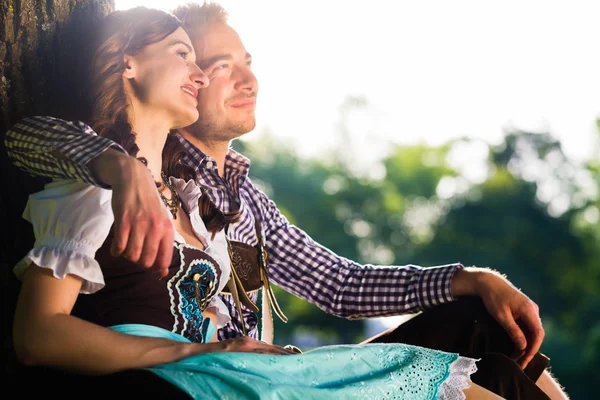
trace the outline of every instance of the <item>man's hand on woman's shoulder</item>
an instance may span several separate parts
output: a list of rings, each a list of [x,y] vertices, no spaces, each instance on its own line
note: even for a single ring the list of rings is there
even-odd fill
[[[114,234],[111,250],[112,256],[122,256],[131,261],[144,267],[159,271],[160,276],[166,276],[172,258],[174,235],[174,228],[167,211],[161,201],[153,178],[147,167],[135,158],[113,149],[109,149],[89,162],[89,167],[93,174],[105,184],[113,188],[112,207],[114,215]]]

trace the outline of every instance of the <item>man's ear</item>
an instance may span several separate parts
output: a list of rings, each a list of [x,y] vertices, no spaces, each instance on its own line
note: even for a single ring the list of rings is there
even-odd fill
[[[135,62],[132,56],[128,55],[124,55],[124,61],[125,69],[123,72],[123,77],[126,79],[131,79],[135,78],[136,73]]]

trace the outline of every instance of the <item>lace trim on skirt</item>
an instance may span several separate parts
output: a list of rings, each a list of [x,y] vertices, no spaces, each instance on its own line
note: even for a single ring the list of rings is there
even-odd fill
[[[446,380],[442,384],[439,389],[439,400],[464,400],[466,397],[463,391],[466,388],[470,386],[468,382],[470,380],[470,376],[477,371],[476,363],[480,359],[475,359],[463,357],[458,357],[450,366],[450,374]]]

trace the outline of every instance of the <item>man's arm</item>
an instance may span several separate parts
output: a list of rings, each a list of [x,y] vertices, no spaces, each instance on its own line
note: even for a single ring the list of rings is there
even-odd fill
[[[87,125],[79,121],[68,121],[46,116],[32,116],[24,119],[7,131],[5,138],[5,145],[7,153],[13,164],[34,176],[39,176],[58,179],[70,179],[85,182],[96,186],[107,187],[106,183],[100,181],[89,167],[88,163],[109,149],[126,154],[122,147],[110,140],[99,136]]]
[[[411,313],[451,301],[457,297],[471,295],[481,297],[489,313],[504,327],[519,349],[525,351],[520,361],[522,366],[526,366],[539,349],[544,336],[537,305],[497,272],[483,268],[464,268],[460,263],[428,268],[411,265],[401,266],[383,266],[361,265],[337,255],[312,240],[305,232],[290,224],[273,203],[265,194],[254,188],[264,210],[267,246],[269,253],[269,275],[274,282],[288,291],[315,304],[328,313],[347,318],[375,317]],[[519,323],[524,324],[525,334]]]
[[[273,282],[290,292],[316,305],[328,313],[350,319],[387,316],[412,313],[454,300],[451,291],[450,284],[455,273],[463,266],[459,263],[431,268],[424,268],[415,265],[397,266],[384,266],[362,265],[338,255],[316,242],[307,234],[296,226],[290,224],[277,208],[274,202],[247,180],[247,188],[252,192],[251,197],[257,201],[262,212],[262,225],[265,230],[266,247],[269,252],[269,274]]]
[[[114,256],[122,255],[126,258],[141,265],[157,269],[161,275],[165,276],[172,257],[174,232],[172,224],[158,197],[153,179],[148,169],[141,163],[126,153],[120,146],[108,139],[99,136],[87,125],[79,121],[68,121],[46,116],[36,116],[23,119],[6,133],[5,146],[9,157],[16,166],[34,175],[60,179],[73,179],[113,190],[112,206],[115,219],[115,235],[111,249]]]

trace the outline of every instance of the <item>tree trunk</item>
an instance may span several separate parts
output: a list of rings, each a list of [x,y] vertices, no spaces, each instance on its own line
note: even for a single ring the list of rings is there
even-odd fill
[[[4,336],[3,341],[5,372],[13,367],[11,329],[18,284],[12,272],[14,265],[26,254],[33,244],[32,226],[21,218],[28,194],[40,189],[45,180],[32,178],[12,165],[7,156],[4,144],[5,131],[24,117],[35,115],[51,115],[68,119],[77,118],[79,99],[85,91],[83,83],[76,80],[84,75],[77,69],[81,64],[77,57],[89,37],[90,28],[99,19],[114,9],[114,0],[0,0],[0,57],[0,103],[1,107],[0,122],[0,215],[2,219],[0,225],[2,239],[0,243],[0,277],[3,294]]]
[[[0,18],[3,27],[0,33],[0,54],[3,60],[0,66],[0,104],[2,108],[2,119],[0,123],[0,130],[4,131],[24,116],[54,113],[57,106],[55,96],[61,85],[61,81],[67,77],[72,78],[68,73],[73,72],[69,67],[75,55],[70,50],[80,48],[82,41],[86,39],[85,28],[114,9],[114,0],[2,0],[0,8]]]

